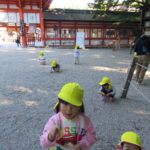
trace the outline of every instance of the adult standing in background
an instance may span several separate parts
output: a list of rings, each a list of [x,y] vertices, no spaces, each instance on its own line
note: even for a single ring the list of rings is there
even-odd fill
[[[137,83],[141,84],[143,80],[149,64],[150,60],[150,38],[147,36],[143,34],[137,41],[135,45],[134,54],[134,56],[138,58],[137,62],[136,69],[135,79]]]
[[[20,36],[17,36],[16,42],[18,47],[21,46],[20,40]]]
[[[120,38],[117,34],[117,36],[114,42],[114,49],[116,50],[120,50]]]

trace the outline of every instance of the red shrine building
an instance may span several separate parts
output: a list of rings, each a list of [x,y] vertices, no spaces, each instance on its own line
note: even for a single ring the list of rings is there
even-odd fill
[[[0,0],[0,39],[4,41],[14,41],[19,35],[21,38],[23,48],[24,47],[28,46],[32,46],[34,45],[34,41],[37,40],[44,42],[45,41],[45,37],[44,20],[43,10],[48,8],[50,5],[52,1],[53,0]]]
[[[78,10],[56,9],[50,10],[48,9],[53,0],[0,0],[0,42],[14,42],[18,36],[22,39],[21,40],[22,47],[37,46],[43,47],[48,46],[52,47],[71,46],[75,46],[77,37],[77,32],[81,32],[84,33],[85,47],[103,47],[112,46],[114,40],[119,36],[121,40],[121,46],[128,46],[130,38],[136,35],[140,26],[139,19],[140,14],[135,13],[121,12],[111,12],[107,15],[103,13],[91,10]]]

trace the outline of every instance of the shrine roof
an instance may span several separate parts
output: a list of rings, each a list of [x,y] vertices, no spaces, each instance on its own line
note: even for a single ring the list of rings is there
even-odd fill
[[[50,20],[71,21],[115,21],[132,22],[139,22],[140,20],[140,14],[137,12],[108,12],[107,14],[101,11],[89,10],[78,10],[72,9],[74,10],[68,9],[51,9],[53,10],[48,10],[44,11],[44,19],[46,20]]]

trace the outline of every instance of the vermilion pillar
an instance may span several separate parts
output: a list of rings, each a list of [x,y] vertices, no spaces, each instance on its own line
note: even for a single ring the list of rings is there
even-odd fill
[[[40,10],[40,21],[41,35],[41,39],[44,44],[44,48],[45,46],[45,33],[44,20],[44,16],[42,8]]]
[[[25,29],[24,18],[23,8],[21,7],[19,8],[20,18],[20,26],[22,21],[23,25],[22,23],[23,26],[21,27],[24,28],[24,33],[23,35],[21,31],[22,46],[22,47],[26,47],[27,46],[26,35]]]

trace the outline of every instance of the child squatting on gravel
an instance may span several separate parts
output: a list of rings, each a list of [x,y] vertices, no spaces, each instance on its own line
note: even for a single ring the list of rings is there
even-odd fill
[[[100,88],[98,92],[101,96],[102,101],[106,101],[108,99],[111,103],[114,99],[114,98],[116,91],[111,82],[110,83],[110,78],[106,77],[103,77],[101,81],[99,83],[101,87]]]
[[[60,65],[56,62],[58,61],[53,60],[55,61],[52,61],[50,69],[50,73],[55,72],[60,72]]]
[[[142,142],[140,136],[136,133],[132,131],[128,131],[124,133],[124,135],[123,133],[121,137],[121,141],[117,146],[117,150],[143,150],[144,148],[142,146]]]
[[[40,51],[38,59],[39,59],[39,61],[40,65],[46,65],[46,59],[43,52],[41,51]]]
[[[84,110],[83,98],[84,94],[84,89],[77,83],[66,83],[62,88],[58,95],[58,100],[55,106],[54,107],[56,114],[49,119],[44,128],[43,133],[40,138],[40,142],[43,147],[48,147],[52,150],[85,150],[92,146],[96,141],[96,133],[92,123],[90,119],[85,115]]]

